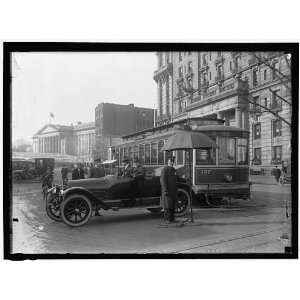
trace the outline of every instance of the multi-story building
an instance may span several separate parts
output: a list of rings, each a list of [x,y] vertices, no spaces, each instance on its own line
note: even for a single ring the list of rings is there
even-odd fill
[[[108,148],[121,142],[123,136],[134,132],[153,127],[154,121],[154,109],[136,107],[132,104],[127,105],[123,105],[108,103],[99,103],[95,110],[96,145],[96,155],[101,158],[107,158],[108,152]]]
[[[48,124],[38,131],[33,137],[33,152],[38,153],[53,153],[75,155],[80,159],[87,162],[92,160],[93,158],[95,146],[95,126],[94,122],[88,123],[84,123],[78,122],[77,125],[71,125],[69,126],[53,124]]]
[[[188,117],[197,117],[208,116],[223,119],[226,125],[241,127],[250,130],[250,159],[252,167],[268,171],[283,160],[288,161],[290,157],[290,142],[291,136],[290,127],[292,107],[289,83],[290,69],[287,56],[277,52],[252,53],[244,52],[157,52],[158,62],[158,68],[154,73],[154,78],[157,83],[158,96],[157,101],[157,117],[156,121],[158,125]]]

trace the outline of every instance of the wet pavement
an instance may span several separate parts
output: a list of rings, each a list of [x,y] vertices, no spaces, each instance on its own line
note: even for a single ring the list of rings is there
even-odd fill
[[[290,229],[291,217],[286,218],[286,206],[290,212],[290,203],[291,199],[290,186],[283,186],[253,185],[253,193],[252,200],[234,200],[228,205],[218,208],[211,208],[195,206],[194,211],[194,223],[187,222],[183,227],[162,227],[162,214],[152,214],[144,208],[123,209],[118,211],[104,211],[100,217],[94,217],[84,226],[77,228],[72,228],[61,222],[55,222],[47,216],[39,182],[13,184],[13,218],[18,220],[13,222],[12,247],[14,253],[228,253],[269,252],[284,253],[284,248],[289,242],[279,238],[286,233],[290,236]]]

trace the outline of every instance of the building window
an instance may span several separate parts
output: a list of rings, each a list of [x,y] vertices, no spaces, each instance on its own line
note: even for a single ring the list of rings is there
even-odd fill
[[[268,98],[264,98],[264,105],[267,109],[268,107]]]
[[[259,100],[259,96],[254,96],[253,99],[253,108],[254,112],[259,112],[261,111],[261,107],[257,104],[260,104]]]
[[[166,62],[169,63],[170,61],[170,53],[168,52],[166,52]]]
[[[203,54],[202,57],[202,65],[205,66],[207,65],[207,54]]]
[[[258,71],[257,70],[253,70],[253,86],[257,86],[258,84]]]
[[[275,62],[273,65],[272,74],[272,79],[275,80],[278,78],[278,72],[276,70],[280,71],[279,70],[279,62]]]
[[[209,72],[209,80],[211,80],[211,72]]]
[[[210,62],[211,60],[211,53],[210,51],[209,56]]]
[[[221,52],[217,52],[217,56],[220,57],[221,56]]]
[[[162,53],[159,53],[158,56],[158,62],[160,68],[162,65]]]
[[[267,71],[266,68],[263,72],[263,78],[265,82],[267,79]]]
[[[230,66],[230,71],[232,71],[232,61],[230,61],[229,68]]]
[[[280,164],[282,161],[282,146],[273,146],[272,149],[272,163],[275,164]]]
[[[272,103],[271,108],[273,109],[277,108],[281,109],[282,103],[281,101],[277,95],[279,95],[280,89],[279,89],[272,91]]]
[[[177,57],[179,57],[179,61],[182,61],[182,52],[179,52],[179,56]]]
[[[189,74],[193,73],[192,63],[190,60],[188,63],[188,72]]]
[[[260,165],[261,163],[261,148],[254,148],[254,152],[253,163],[255,165]]]
[[[279,118],[278,120],[272,120],[273,128],[272,127],[273,133],[273,137],[281,136],[282,134],[281,130],[282,128],[282,122]]]
[[[183,77],[183,74],[182,67],[179,67],[178,70],[178,75],[179,77]]]
[[[256,123],[258,124],[254,124],[253,129],[253,133],[255,141],[256,139],[260,139],[261,137],[261,123]]]
[[[191,51],[188,51],[188,52],[189,57],[192,53]]]

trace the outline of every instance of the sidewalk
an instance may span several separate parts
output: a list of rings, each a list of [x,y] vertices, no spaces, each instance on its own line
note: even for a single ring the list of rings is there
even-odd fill
[[[278,184],[273,176],[261,175],[249,175],[249,179],[253,184],[257,184],[274,185],[278,185]],[[284,185],[289,185],[287,184],[286,184]]]

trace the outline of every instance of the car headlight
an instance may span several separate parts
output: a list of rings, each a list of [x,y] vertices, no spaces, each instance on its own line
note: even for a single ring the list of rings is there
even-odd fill
[[[232,175],[226,174],[224,176],[224,180],[227,182],[231,182],[232,180]]]

